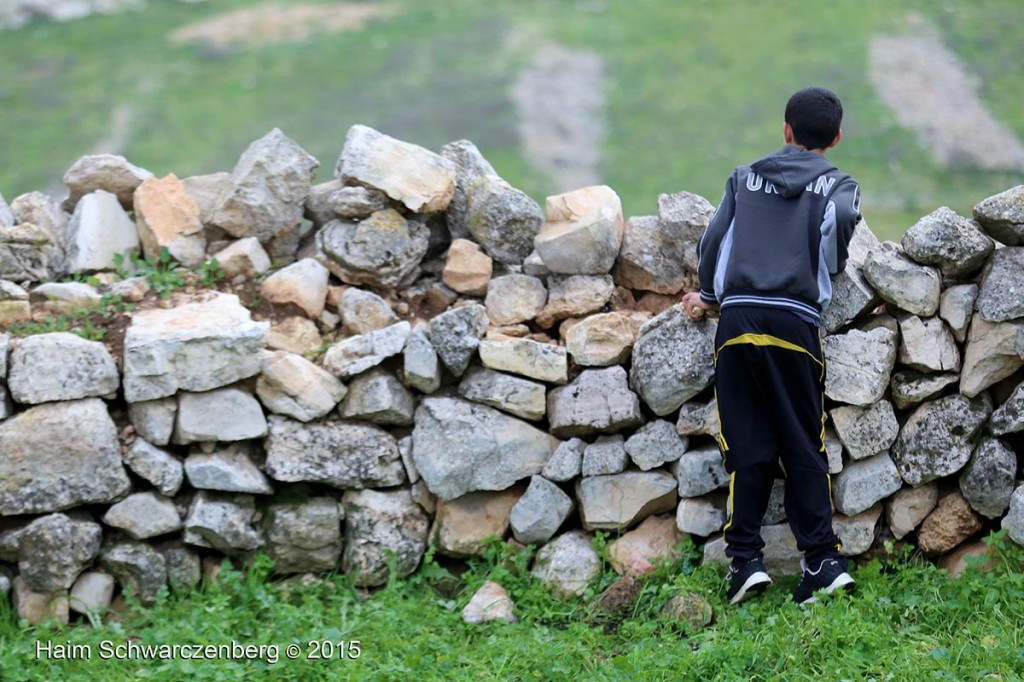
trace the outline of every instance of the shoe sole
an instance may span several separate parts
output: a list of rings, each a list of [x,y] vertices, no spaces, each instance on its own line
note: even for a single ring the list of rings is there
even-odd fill
[[[798,604],[802,606],[808,604],[817,602],[817,593],[822,592],[829,594],[841,589],[848,594],[853,592],[855,588],[855,580],[848,574],[844,572],[835,578],[829,586],[817,590],[812,596]]]
[[[728,603],[735,605],[764,592],[772,583],[772,581],[768,574],[759,571],[752,574],[748,578],[737,593]]]

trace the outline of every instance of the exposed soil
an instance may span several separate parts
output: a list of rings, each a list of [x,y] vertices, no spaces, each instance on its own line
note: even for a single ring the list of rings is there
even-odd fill
[[[395,3],[342,3],[320,5],[315,4],[283,5],[269,3],[225,13],[203,21],[181,27],[167,37],[172,44],[198,43],[217,48],[258,46],[290,42],[301,42],[314,32],[331,34],[359,30],[372,20],[394,15],[401,8]]]

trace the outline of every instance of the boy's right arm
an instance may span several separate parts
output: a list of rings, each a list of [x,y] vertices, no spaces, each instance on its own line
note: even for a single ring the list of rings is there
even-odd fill
[[[733,221],[735,212],[736,174],[734,171],[727,180],[723,197],[717,210],[698,241],[697,249],[698,255],[698,276],[700,299],[707,304],[715,304],[719,303],[714,287],[714,281],[719,252],[723,241]]]

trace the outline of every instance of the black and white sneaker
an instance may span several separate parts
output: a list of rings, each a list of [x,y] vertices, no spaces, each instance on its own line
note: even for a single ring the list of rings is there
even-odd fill
[[[799,604],[813,603],[817,600],[816,593],[820,591],[830,593],[841,589],[847,592],[852,592],[855,586],[855,580],[847,573],[844,564],[835,559],[824,559],[814,570],[801,561],[801,566],[803,570],[801,581],[793,594],[794,601]]]
[[[730,604],[737,604],[749,598],[764,592],[772,582],[760,559],[753,559],[737,567],[730,566],[728,575],[729,587],[727,594]]]

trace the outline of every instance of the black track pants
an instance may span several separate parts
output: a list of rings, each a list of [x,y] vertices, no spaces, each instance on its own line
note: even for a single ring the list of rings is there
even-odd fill
[[[725,527],[726,554],[739,561],[760,557],[764,543],[759,533],[773,483],[780,466],[785,477],[785,510],[800,551],[804,552],[808,564],[839,555],[840,543],[832,528],[832,510],[827,458],[824,446],[824,364],[817,327],[790,313],[777,309],[753,307],[726,307],[722,312],[716,338],[716,392],[722,437],[720,442],[726,469],[730,474],[729,518]]]

